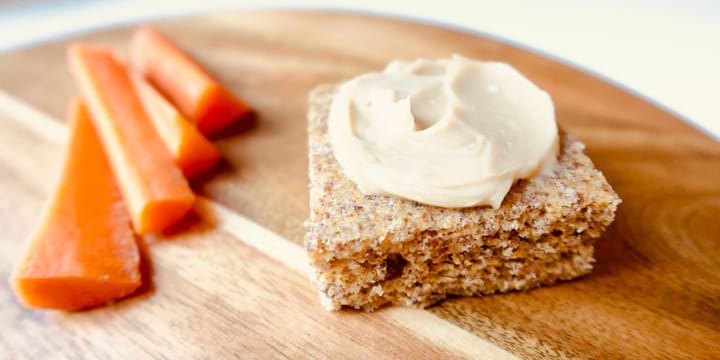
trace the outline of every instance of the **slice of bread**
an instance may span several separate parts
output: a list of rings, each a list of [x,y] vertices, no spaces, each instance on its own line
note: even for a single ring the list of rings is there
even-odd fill
[[[593,243],[613,220],[620,199],[583,151],[585,145],[567,134],[562,134],[559,160],[551,175],[515,183],[498,210],[487,206],[461,209],[442,208],[387,196],[364,195],[343,173],[334,156],[327,134],[327,117],[335,86],[326,85],[313,90],[309,100],[309,154],[310,210],[305,245],[313,270],[313,280],[327,309],[336,310],[344,306],[371,311],[387,303],[416,307],[426,307],[451,295],[479,295],[516,290],[524,290],[588,274],[593,268]]]

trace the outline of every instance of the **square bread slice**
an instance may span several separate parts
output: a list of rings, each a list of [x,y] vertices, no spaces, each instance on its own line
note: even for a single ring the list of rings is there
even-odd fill
[[[593,243],[613,220],[620,199],[583,151],[584,144],[565,133],[561,137],[559,160],[550,176],[517,182],[506,196],[500,208],[482,207],[451,209],[425,205],[412,201],[391,197],[362,194],[353,182],[346,178],[335,158],[327,134],[327,117],[335,86],[327,85],[314,89],[309,98],[309,157],[310,213],[305,241],[305,248],[313,268],[313,281],[319,292],[323,306],[330,310],[348,307],[370,311],[389,303],[421,308],[429,306],[451,295],[475,296],[514,290],[524,290],[578,277],[591,272],[593,265]]]

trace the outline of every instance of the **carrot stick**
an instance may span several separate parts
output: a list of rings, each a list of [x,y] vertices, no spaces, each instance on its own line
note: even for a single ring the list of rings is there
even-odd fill
[[[130,47],[131,63],[173,103],[177,106],[180,111],[195,123],[198,128],[203,134],[210,136],[215,134],[241,118],[250,112],[249,106],[235,96],[223,86],[204,69],[158,31],[150,27],[141,27],[134,32]]]
[[[175,223],[185,215],[191,207],[194,200],[194,195],[182,173],[173,161],[169,151],[160,139],[134,90],[126,68],[115,56],[113,52],[107,48],[78,45],[71,45],[67,51],[72,74],[89,108],[94,125],[98,133],[128,208],[135,231],[140,234],[160,231]]]
[[[24,256],[15,268],[10,280],[17,299],[28,307],[67,310],[76,310],[101,305],[132,293],[141,283],[139,268],[139,252],[130,226],[129,217],[102,147],[84,107],[77,98],[71,105],[69,115],[71,135],[61,178],[45,208],[40,225],[32,236]]]
[[[169,150],[176,164],[180,167],[187,179],[211,169],[220,159],[220,154],[213,144],[202,135],[193,124],[192,124],[149,83],[139,74],[131,71],[131,79],[136,91],[156,130]]]

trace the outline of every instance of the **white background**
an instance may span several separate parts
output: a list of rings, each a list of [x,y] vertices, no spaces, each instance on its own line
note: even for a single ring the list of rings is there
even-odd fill
[[[287,1],[278,0],[256,1],[198,0],[194,1],[41,1],[0,1],[0,51],[5,51],[76,32],[161,17],[234,9],[259,8],[328,8],[379,12],[426,21],[446,23],[495,36],[525,46],[575,65],[627,88],[671,111],[720,139],[720,0],[611,0],[601,1],[541,0],[489,1],[430,0],[412,1],[390,0],[346,1],[323,1],[319,0]]]

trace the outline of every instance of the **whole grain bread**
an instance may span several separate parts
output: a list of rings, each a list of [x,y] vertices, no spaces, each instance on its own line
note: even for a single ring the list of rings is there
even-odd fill
[[[362,194],[353,182],[346,178],[335,158],[327,134],[327,116],[335,86],[327,85],[314,89],[309,98],[309,155],[310,209],[305,246],[313,271],[313,281],[319,291],[322,303],[327,309],[335,310],[344,306],[371,311],[387,303],[416,307],[427,307],[451,294],[474,296],[514,290],[524,290],[588,274],[593,268],[593,243],[613,220],[620,199],[583,151],[585,145],[568,134],[562,134],[559,161],[550,175],[516,183],[505,198],[500,208],[496,209],[487,206],[459,209],[436,207],[393,197]]]

